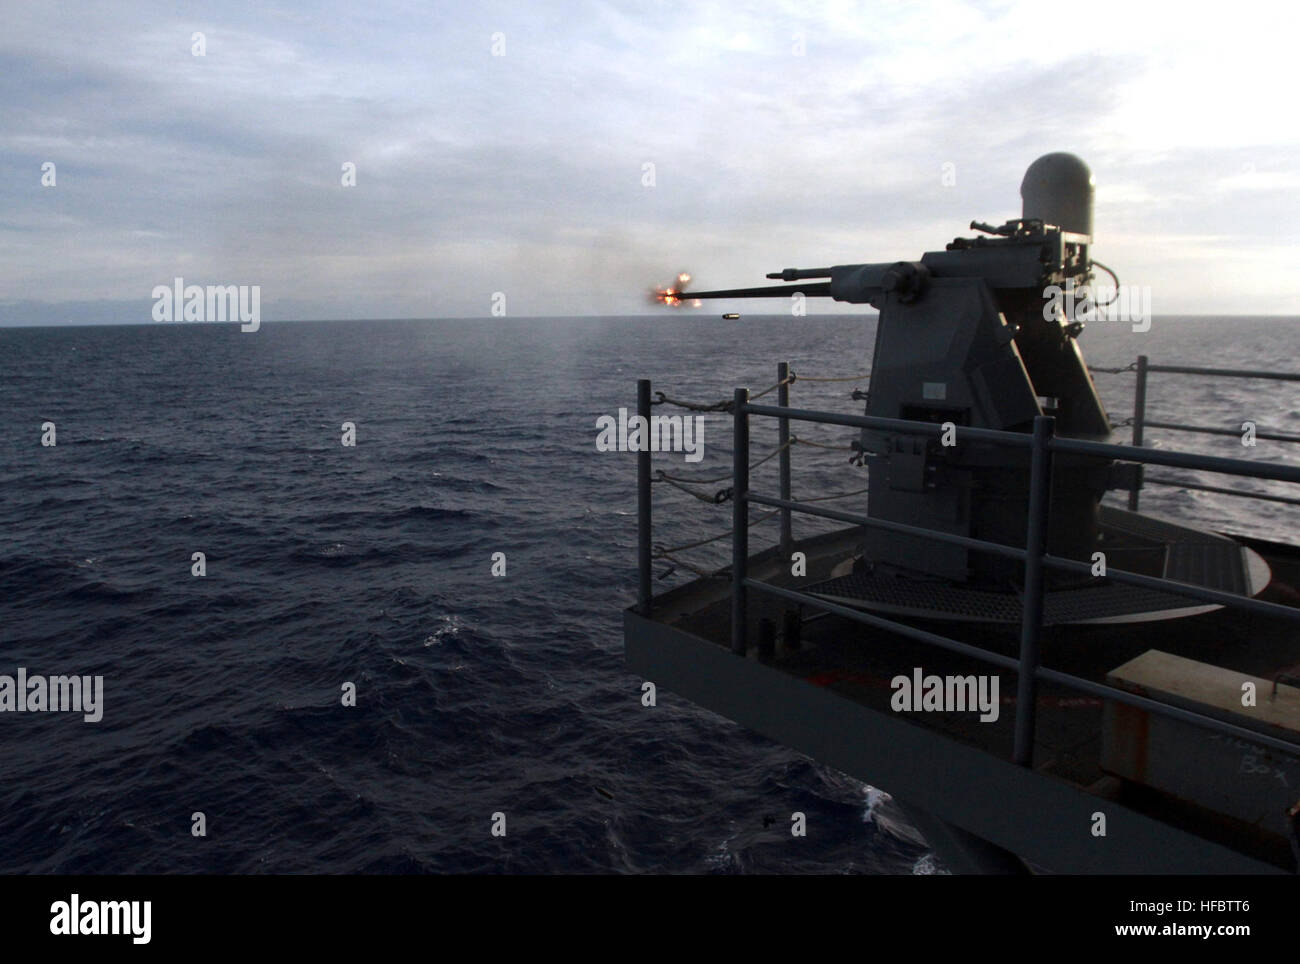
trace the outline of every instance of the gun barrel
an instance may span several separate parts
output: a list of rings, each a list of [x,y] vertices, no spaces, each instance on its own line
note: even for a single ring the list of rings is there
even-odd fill
[[[680,293],[678,297],[683,300],[700,299],[748,298],[758,298],[769,297],[773,298],[788,297],[797,292],[801,292],[808,297],[831,297],[830,282],[819,282],[808,284],[795,284],[707,291],[695,291],[687,290]]]
[[[833,269],[828,267],[824,268],[805,269],[787,268],[781,271],[766,274],[767,279],[790,281],[819,278],[831,278]]]

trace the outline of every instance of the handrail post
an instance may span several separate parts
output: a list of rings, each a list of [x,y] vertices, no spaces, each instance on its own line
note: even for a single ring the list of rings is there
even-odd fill
[[[783,417],[778,420],[779,435],[778,442],[780,447],[779,462],[780,497],[784,500],[791,501],[791,459],[789,447],[790,437],[789,419]],[[780,539],[781,553],[787,565],[793,552],[792,514],[790,509],[784,507],[780,512]],[[784,408],[789,407],[789,362],[780,362],[777,369],[778,381],[778,405]]]
[[[1132,446],[1137,447],[1143,446],[1144,432],[1144,423],[1148,370],[1148,356],[1139,355],[1137,360],[1132,429]],[[1135,488],[1129,492],[1128,505],[1129,511],[1137,511],[1139,504],[1139,488]]]
[[[746,629],[747,611],[746,587],[748,551],[748,525],[747,500],[749,485],[749,470],[748,389],[738,389],[734,391],[733,410],[734,418],[733,441],[733,530],[731,624],[731,646],[733,653],[744,656],[747,649]]]
[[[1043,580],[1047,530],[1050,511],[1051,457],[1050,442],[1054,434],[1055,418],[1039,415],[1034,421],[1029,493],[1024,587],[1013,758],[1018,766],[1032,767],[1036,716],[1037,672],[1039,668],[1044,594]]]
[[[647,443],[637,455],[638,578],[638,606],[642,615],[649,616],[651,611],[651,580],[652,568],[651,545],[651,454]],[[637,413],[644,421],[644,425],[649,426],[651,403],[651,380],[639,379],[637,383]]]

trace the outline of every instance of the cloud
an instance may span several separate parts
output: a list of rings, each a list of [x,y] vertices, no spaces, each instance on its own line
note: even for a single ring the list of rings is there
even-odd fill
[[[1109,2],[1093,9],[1094,30],[1062,31],[1033,4],[727,4],[563,2],[476,5],[470,10],[381,2],[321,5],[310,14],[280,5],[190,18],[172,5],[127,3],[104,9],[58,4],[15,10],[0,41],[0,302],[63,304],[52,313],[111,313],[104,304],[135,305],[177,274],[197,283],[262,284],[265,316],[371,317],[487,315],[493,291],[506,291],[512,315],[640,312],[644,288],[684,265],[705,285],[753,284],[784,266],[915,257],[963,233],[970,219],[997,220],[1018,214],[1020,174],[1036,155],[1070,149],[1089,159],[1098,181],[1097,256],[1149,286],[1166,311],[1298,312],[1300,303],[1285,273],[1295,259],[1298,138],[1256,95],[1281,67],[1264,56],[1282,41],[1222,23],[1211,7],[1165,19]],[[40,187],[43,162],[57,164],[57,187]],[[1217,264],[1215,290],[1198,294],[1198,279]],[[340,184],[343,163],[356,164],[356,187]],[[193,33],[205,33],[206,57],[191,56]],[[941,183],[943,164],[955,166],[956,185]],[[645,164],[654,164],[654,187],[643,184]]]

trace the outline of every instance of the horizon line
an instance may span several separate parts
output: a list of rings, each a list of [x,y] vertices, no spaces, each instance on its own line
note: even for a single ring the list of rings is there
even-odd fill
[[[258,324],[305,324],[452,321],[541,321],[587,319],[632,319],[673,317],[664,313],[641,312],[630,314],[602,314],[524,315],[418,316],[359,318],[293,318],[260,320]],[[151,321],[145,322],[75,322],[27,324],[21,323],[0,323],[0,329],[48,328],[155,327],[161,325],[172,327],[197,327],[240,326],[240,321]],[[1300,320],[1300,315],[1196,313],[1151,315],[1151,319],[1181,319],[1188,320],[1218,318],[1264,319],[1281,321]],[[845,312],[811,312],[798,318],[824,318],[879,317],[879,311],[865,311],[861,314]],[[742,312],[738,314],[762,317],[793,317],[780,312]],[[724,321],[720,313],[710,312],[704,316]],[[688,314],[673,308],[679,318]],[[1110,324],[1104,320],[1092,323],[1099,326]],[[698,315],[699,309],[690,309]]]

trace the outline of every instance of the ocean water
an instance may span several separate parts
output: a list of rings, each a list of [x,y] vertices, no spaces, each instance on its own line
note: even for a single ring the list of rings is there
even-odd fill
[[[927,873],[941,868],[883,794],[661,690],[656,708],[641,706],[641,681],[622,667],[621,610],[635,598],[635,456],[596,450],[596,419],[635,406],[635,378],[649,377],[671,397],[711,403],[738,386],[767,389],[782,358],[804,376],[839,377],[868,371],[873,322],[856,316],[719,320],[710,312],[657,317],[270,324],[253,333],[215,325],[0,329],[0,673],[103,675],[103,721],[58,713],[0,714],[0,873],[707,872]],[[1295,369],[1296,320],[1156,318],[1148,333],[1101,322],[1082,337],[1090,362],[1119,368],[1142,351],[1158,362]],[[1284,384],[1153,375],[1149,417],[1295,433],[1300,387]],[[1166,487],[1144,493],[1144,509],[1236,532],[1291,539],[1297,509]],[[728,529],[732,511],[657,485],[655,541],[671,546]],[[865,483],[845,451],[796,447],[795,496],[852,490]],[[661,456],[656,467],[701,478],[729,470],[729,416],[705,414],[704,462]],[[1293,460],[1284,444],[1151,432],[1164,446],[1279,461]],[[794,404],[856,412],[851,383],[799,381],[791,389]],[[1115,420],[1131,414],[1132,374],[1096,375]],[[729,548],[721,541],[680,556],[703,568],[723,564]],[[842,446],[852,433],[818,425],[802,435]],[[661,588],[692,576],[658,563]],[[791,812],[807,814],[807,838],[790,837]],[[775,427],[755,425],[755,449],[771,445]],[[755,484],[775,485],[775,460],[755,472]],[[756,550],[775,537],[768,522],[751,535]],[[192,553],[206,554],[206,577],[191,575]],[[343,422],[355,423],[356,446],[341,445]],[[44,422],[54,422],[57,445],[40,444]],[[491,835],[494,813],[506,815],[506,837]],[[494,553],[505,553],[506,575],[492,575]],[[355,685],[356,706],[341,705],[346,683]],[[195,813],[203,813],[206,837],[191,834]]]

